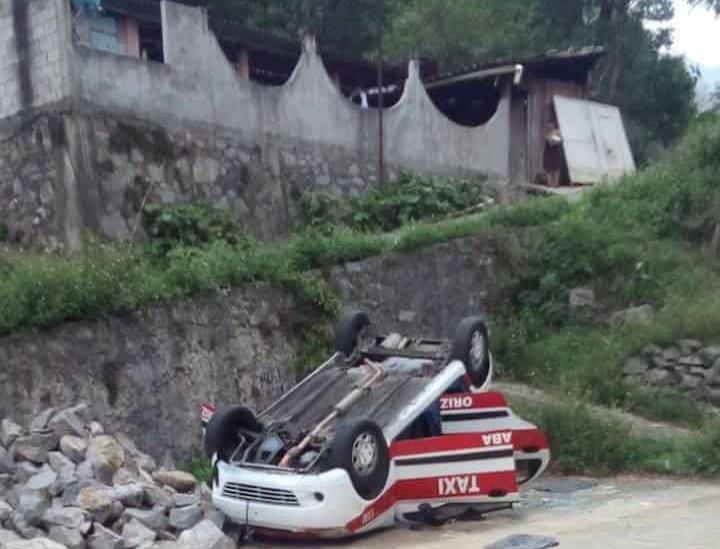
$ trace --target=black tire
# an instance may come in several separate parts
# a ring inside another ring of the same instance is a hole
[[[234,406],[216,411],[207,425],[204,438],[204,447],[207,457],[211,459],[217,453],[218,459],[222,461],[228,461],[234,451],[240,443],[239,431],[242,429],[258,433],[262,432],[263,428],[251,410],[243,406]]]
[[[372,500],[381,494],[387,482],[390,462],[388,447],[381,429],[375,422],[364,418],[356,418],[338,424],[330,452],[331,466],[341,468],[347,471],[358,494],[366,500]],[[370,456],[368,452],[368,443],[374,453]],[[365,444],[364,448],[358,446]]]
[[[458,360],[463,362],[473,385],[478,388],[485,384],[491,373],[491,361],[489,343],[489,332],[484,317],[467,317],[460,322],[456,330],[452,343],[449,360]]]
[[[360,336],[366,328],[370,326],[370,321],[367,313],[361,310],[353,309],[343,313],[335,325],[334,349],[348,357],[352,355],[358,345]]]

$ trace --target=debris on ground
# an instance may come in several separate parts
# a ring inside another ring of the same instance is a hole
[[[87,406],[82,405],[63,410],[47,409],[38,414],[26,428],[9,419],[0,420],[0,549],[169,549],[232,548],[236,544],[222,532],[223,522],[209,502],[208,489],[187,472],[160,469],[152,457],[142,452],[125,435],[108,433],[99,423],[87,417]]]
[[[559,546],[559,543],[555,539],[550,537],[526,535],[522,534],[520,535],[513,535],[490,545],[485,546],[485,549],[547,549]]]

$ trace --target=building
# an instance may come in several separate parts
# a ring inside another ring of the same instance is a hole
[[[29,0],[0,6],[0,37],[10,50],[0,62],[0,216],[15,242],[77,246],[86,231],[113,239],[135,238],[141,231],[139,221],[142,205],[154,201],[173,203],[204,201],[235,210],[251,230],[264,239],[285,235],[296,219],[298,198],[309,189],[322,189],[346,195],[361,194],[381,179],[405,170],[434,174],[483,175],[497,194],[508,199],[522,195],[525,184],[548,181],[548,173],[559,183],[593,183],[634,169],[617,108],[589,103],[588,73],[603,51],[594,48],[471,67],[455,74],[443,74],[427,60],[384,67],[383,112],[378,111],[377,68],[366,62],[343,58],[342,52],[323,51],[310,36],[298,45],[230,21],[209,19],[202,8],[157,0]],[[553,126],[562,139],[548,156],[549,131]]]

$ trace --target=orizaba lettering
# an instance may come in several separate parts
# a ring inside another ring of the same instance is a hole
[[[487,446],[491,446],[506,445],[511,443],[512,437],[512,432],[505,432],[501,433],[486,434],[482,435],[483,443]]]
[[[467,495],[480,493],[477,475],[466,475],[462,476],[442,477],[438,479],[438,491],[440,496]]]
[[[472,408],[473,404],[473,400],[471,396],[464,396],[460,397],[445,397],[441,398],[441,410],[450,410],[465,409]]]

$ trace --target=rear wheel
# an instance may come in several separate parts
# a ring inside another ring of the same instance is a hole
[[[220,461],[228,461],[241,441],[241,431],[260,434],[264,428],[249,408],[242,406],[233,406],[215,412],[207,425],[204,440],[204,447],[207,457],[211,459],[216,453]]]
[[[334,349],[348,357],[352,355],[362,339],[370,324],[368,314],[364,311],[357,309],[351,309],[342,314],[335,326]]]
[[[457,327],[449,356],[450,360],[458,360],[464,363],[466,371],[475,387],[482,387],[490,377],[492,367],[489,346],[489,332],[485,320],[481,317],[469,317],[462,320]]]
[[[390,461],[387,444],[381,429],[375,422],[364,418],[359,418],[340,423],[337,427],[330,453],[332,466],[342,468],[347,471],[358,494],[366,500],[374,499],[381,494],[387,482]]]

